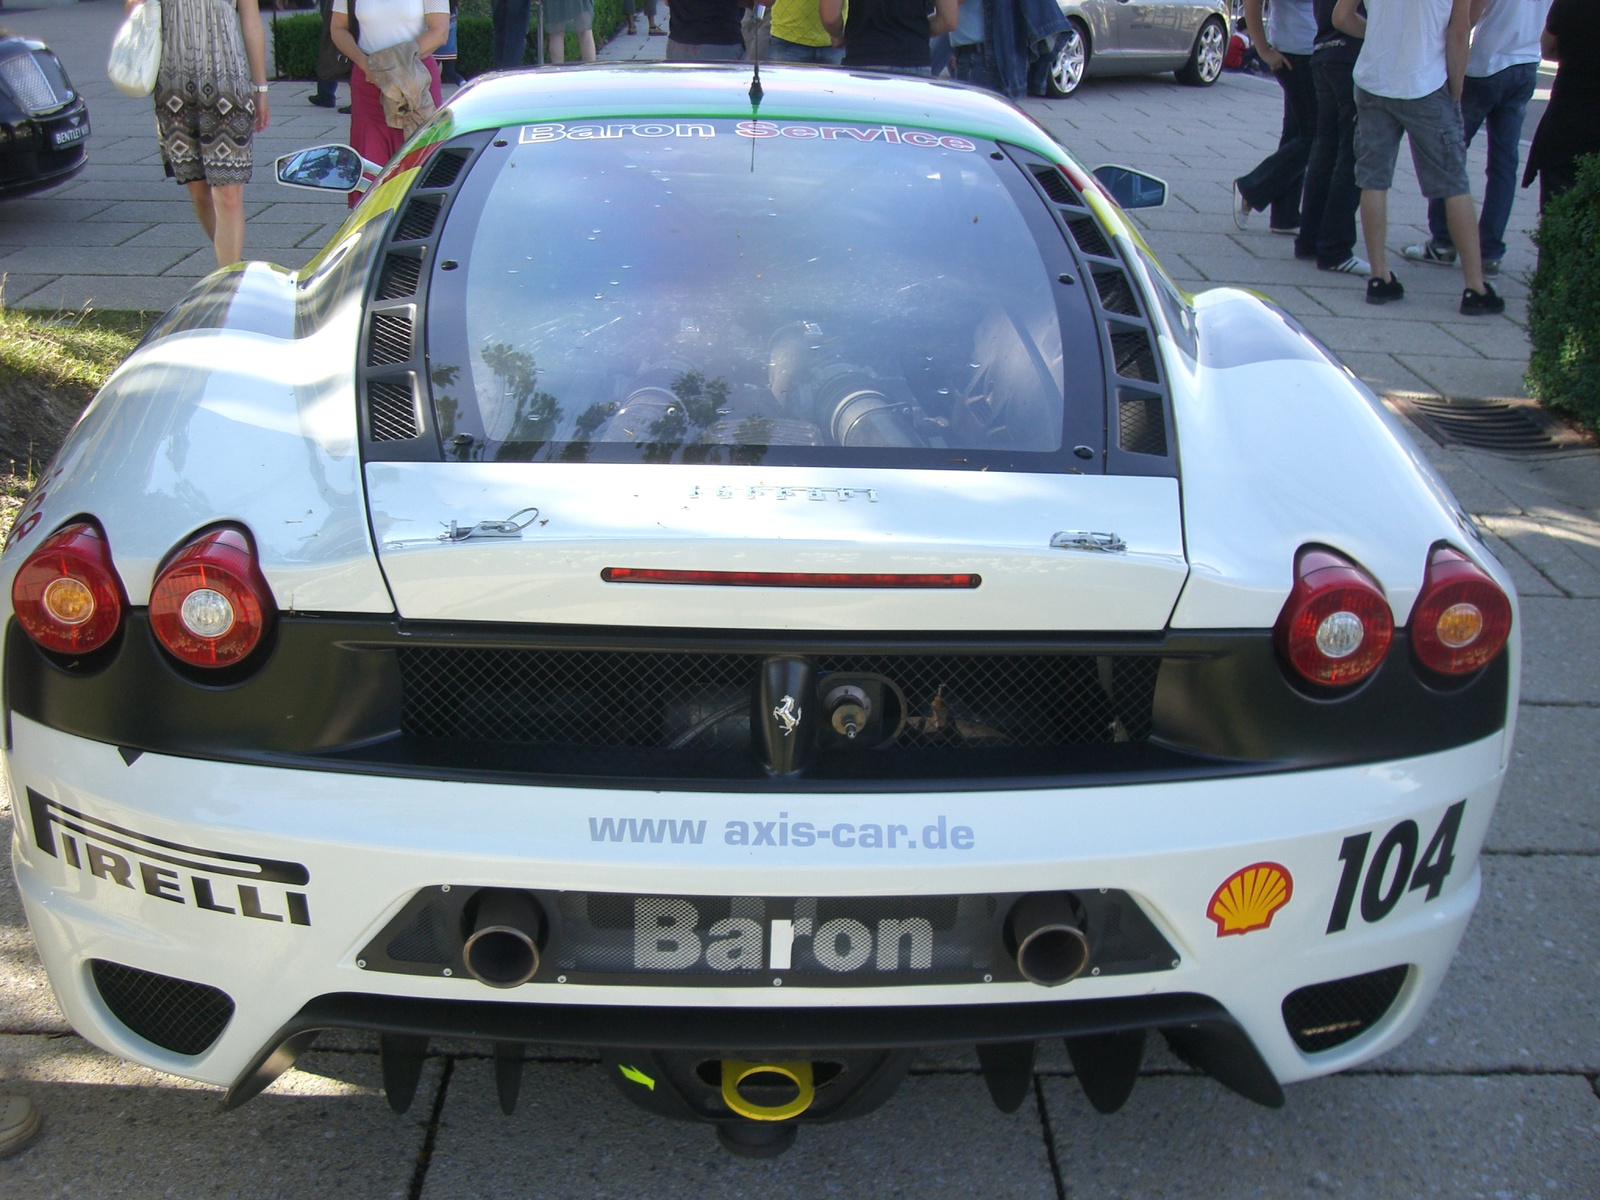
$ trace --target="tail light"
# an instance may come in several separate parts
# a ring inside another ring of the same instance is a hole
[[[1439,547],[1432,552],[1421,592],[1410,619],[1411,643],[1418,660],[1430,670],[1451,676],[1472,673],[1491,661],[1506,643],[1511,627],[1511,605],[1505,594],[1485,572],[1462,553],[1449,547]]]
[[[198,667],[225,667],[245,659],[258,645],[275,611],[270,591],[261,573],[250,543],[241,531],[226,528],[213,530],[196,537],[177,552],[157,576],[151,595],[149,611],[152,628],[161,645],[182,661]]]
[[[120,627],[124,605],[123,593],[104,535],[95,524],[85,522],[68,525],[50,536],[27,558],[12,581],[12,605],[18,621],[33,640],[47,650],[74,655],[94,651],[109,642]]]
[[[1341,555],[1322,549],[1307,549],[1298,554],[1296,565],[1296,583],[1278,619],[1274,634],[1280,652],[1300,676],[1316,684],[1346,687],[1368,677],[1382,662],[1393,636],[1393,617],[1385,596],[1370,576]]]

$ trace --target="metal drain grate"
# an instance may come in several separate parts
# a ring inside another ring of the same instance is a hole
[[[1568,428],[1531,400],[1458,400],[1411,396],[1391,396],[1389,401],[1441,445],[1457,445],[1509,453],[1542,453],[1582,448],[1588,444],[1583,435]]]

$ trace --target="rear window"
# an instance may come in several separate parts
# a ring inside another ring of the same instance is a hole
[[[1104,384],[1097,337],[1081,290],[1056,283],[1065,247],[1016,167],[989,145],[954,134],[879,126],[676,120],[535,125],[506,129],[474,166],[441,237],[430,292],[429,347],[434,399],[447,456],[469,460],[949,466],[1048,470],[1087,465],[1070,450],[1092,430],[1098,451]]]

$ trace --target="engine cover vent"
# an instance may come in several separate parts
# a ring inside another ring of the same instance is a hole
[[[396,229],[393,240],[399,242],[419,240],[429,237],[432,233],[441,209],[442,198],[434,196],[418,196],[410,200]]]
[[[471,155],[471,149],[454,149],[437,152],[420,186],[425,189],[448,188],[453,184]]]
[[[1103,307],[1107,312],[1136,317],[1141,315],[1133,290],[1125,274],[1119,270],[1096,269],[1093,273],[1094,282]]]
[[[1163,400],[1159,395],[1147,394],[1124,388],[1118,391],[1118,441],[1122,449],[1131,453],[1163,456],[1168,453]]]
[[[413,390],[409,382],[375,381],[368,383],[369,436],[373,442],[415,439],[419,433]]]
[[[91,974],[103,1002],[115,1017],[132,1032],[155,1045],[175,1053],[192,1056],[202,1054],[217,1040],[232,1017],[236,1005],[226,993],[211,986],[158,974],[103,960],[91,960]]]
[[[373,315],[368,350],[368,366],[375,366],[401,364],[410,360],[412,345],[412,324],[407,316],[381,313]]]
[[[386,259],[376,298],[381,301],[405,298],[414,294],[421,275],[422,259],[406,254],[389,254]]]
[[[1096,221],[1091,217],[1083,217],[1067,221],[1073,237],[1084,254],[1102,258],[1115,259],[1115,253]]]
[[[1032,173],[1048,197],[1054,202],[1064,205],[1081,206],[1082,202],[1059,170],[1052,167],[1037,165],[1032,168]]]
[[[1118,328],[1114,325],[1110,336],[1116,373],[1125,378],[1154,384],[1158,381],[1154,352],[1149,334],[1142,329]]]

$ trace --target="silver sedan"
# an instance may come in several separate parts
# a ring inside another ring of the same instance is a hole
[[[1070,22],[1069,29],[1058,38],[1047,81],[1048,95],[1059,97],[1073,94],[1086,76],[1175,72],[1178,82],[1194,86],[1210,86],[1219,77],[1228,40],[1229,0],[1059,0]]]

